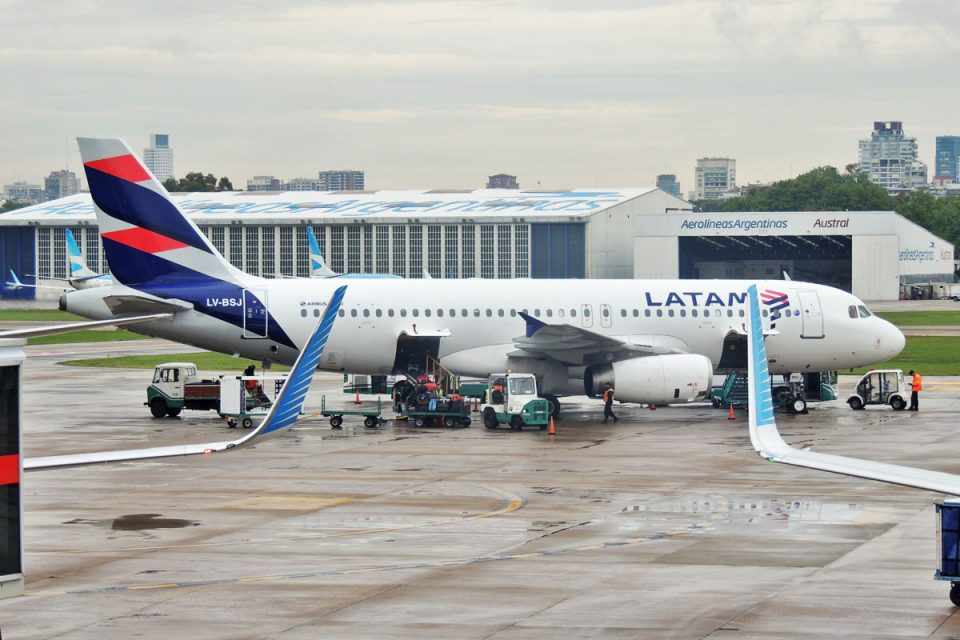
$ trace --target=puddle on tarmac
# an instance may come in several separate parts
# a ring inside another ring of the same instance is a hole
[[[798,521],[832,523],[845,523],[854,521],[864,513],[864,505],[858,503],[838,502],[826,502],[818,500],[779,497],[760,499],[735,496],[699,496],[684,500],[667,500],[633,501],[620,509],[621,515],[639,514],[643,513],[660,515],[677,514],[702,514],[710,519],[759,518],[787,521]]]
[[[159,529],[182,528],[192,526],[199,526],[199,522],[184,519],[170,518],[161,518],[161,514],[146,513],[148,514],[130,514],[122,516],[113,520],[110,528],[114,530],[131,531],[137,531]]]

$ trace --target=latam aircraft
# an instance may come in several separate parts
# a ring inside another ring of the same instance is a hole
[[[432,355],[455,374],[480,377],[503,370],[535,373],[542,393],[558,408],[555,396],[600,393],[606,384],[614,384],[622,401],[662,404],[695,401],[708,394],[714,371],[747,368],[747,289],[754,281],[716,280],[442,280],[370,279],[353,282],[338,312],[338,320],[318,365],[321,370],[371,374],[413,373]],[[171,318],[139,324],[132,330],[216,351],[265,361],[292,363],[318,320],[340,279],[265,279],[248,275],[231,266],[169,198],[163,187],[121,139],[80,138],[79,143],[107,260],[116,282],[112,286],[65,293],[60,308],[94,319],[134,313],[169,313]],[[872,314],[857,297],[835,288],[797,281],[758,281],[771,370],[780,374],[858,367],[891,358],[902,350],[905,338],[895,326]]]

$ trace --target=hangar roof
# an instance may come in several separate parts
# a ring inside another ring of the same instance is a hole
[[[492,219],[497,220],[520,218],[527,220],[538,218],[548,221],[579,219],[591,216],[633,199],[655,192],[655,187],[613,189],[583,189],[544,191],[497,189],[482,189],[470,191],[438,190],[400,190],[361,192],[318,192],[314,191],[178,193],[170,194],[174,201],[194,220],[201,223],[244,221],[305,221],[323,223],[364,220],[377,221]],[[31,206],[0,216],[0,225],[62,225],[95,220],[90,193],[83,193]]]

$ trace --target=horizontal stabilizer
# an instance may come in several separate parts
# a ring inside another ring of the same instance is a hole
[[[81,322],[65,324],[31,327],[0,332],[0,338],[26,338],[57,334],[79,330],[113,326],[121,326],[157,320],[170,317],[169,313],[156,313],[147,315],[120,317],[104,320]]]
[[[103,300],[113,314],[152,313],[175,313],[195,308],[190,303],[174,299],[161,300],[135,295],[105,295]]]
[[[769,374],[756,286],[752,285],[748,290],[750,313],[750,325],[748,334],[749,426],[751,443],[760,456],[768,460],[802,467],[939,492],[950,495],[960,495],[960,476],[952,474],[811,451],[795,449],[783,440],[776,425]]]
[[[24,460],[23,465],[25,470],[34,470],[102,463],[151,459],[221,452],[241,446],[263,436],[294,425],[298,419],[315,370],[325,347],[346,291],[347,286],[341,286],[333,294],[323,316],[300,353],[269,412],[259,426],[242,438],[228,441],[126,450],[97,452],[30,458]]]

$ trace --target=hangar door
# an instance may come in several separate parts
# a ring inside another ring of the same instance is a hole
[[[884,235],[880,236],[854,236],[853,241],[853,258],[852,293],[863,300],[873,301],[878,300],[897,300],[899,296],[900,275],[898,258],[899,242],[896,235]]]

